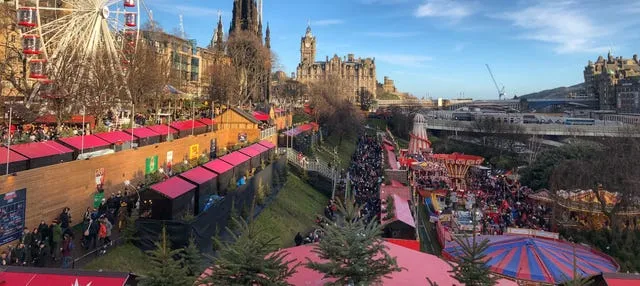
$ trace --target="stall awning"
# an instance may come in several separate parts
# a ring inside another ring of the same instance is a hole
[[[145,127],[148,129],[160,135],[165,136],[169,134],[169,133],[174,134],[179,133],[176,130],[166,125],[160,124],[162,125],[157,125]]]
[[[132,141],[132,138],[131,134],[127,134],[126,132],[120,131],[112,131],[114,132],[99,133],[94,135],[96,136],[103,140],[108,142],[111,144],[121,143],[128,142]],[[133,135],[133,140],[134,140],[138,139],[134,136]]]
[[[202,166],[220,175],[225,173],[234,168],[233,167],[233,166],[224,161],[220,159],[216,159]]]
[[[264,141],[260,141],[259,144],[268,148],[269,149],[273,149],[277,146],[275,145],[271,142],[267,140],[262,140]]]
[[[5,164],[7,164],[7,156],[7,152],[9,152],[9,161],[8,163],[13,163],[22,161],[26,161],[29,159],[17,153],[12,150],[10,151],[5,147],[0,147],[0,165]]]
[[[28,143],[11,146],[11,150],[20,154],[30,159],[35,159],[64,154],[72,153],[72,150],[54,141],[43,141],[45,142]],[[5,155],[6,158],[6,152]]]
[[[132,134],[136,137],[141,139],[146,138],[158,136],[160,136],[160,134],[149,129],[145,127],[140,127],[136,128],[132,129],[134,130],[129,129],[123,130],[125,132],[129,134]]]
[[[170,126],[180,131],[189,130],[193,128],[196,128],[206,126],[204,123],[200,122],[197,120],[186,120],[184,121],[173,122]]]
[[[77,150],[85,149],[98,148],[104,147],[107,148],[110,144],[109,142],[105,141],[98,137],[94,135],[86,135],[88,136],[77,136],[58,139],[60,141]],[[83,137],[85,138],[83,143]]]
[[[198,167],[190,170],[179,175],[181,177],[198,184],[202,184],[213,179],[217,177],[217,174],[202,167]]]
[[[179,177],[172,177],[160,183],[151,186],[151,189],[159,193],[168,198],[173,199],[181,196],[190,191],[195,190],[196,186],[190,183]]]
[[[296,136],[302,133],[312,130],[317,130],[317,124],[313,123],[308,123],[299,126],[293,129],[289,130],[284,133],[285,134],[289,136]]]
[[[237,151],[230,154],[224,156],[220,158],[222,160],[234,166],[237,166],[243,163],[248,161],[250,158],[249,156],[245,155],[240,152]]]
[[[6,267],[0,274],[1,285],[13,286],[14,285],[25,285],[29,286],[46,285],[80,285],[103,286],[125,285],[130,277],[128,273],[112,273],[88,271],[84,271],[44,268],[19,267]]]
[[[255,150],[261,154],[269,150],[270,149],[260,144],[254,144],[250,146],[247,148],[251,148]]]
[[[208,126],[211,126],[215,124],[215,121],[209,118],[202,118],[197,120],[198,121]]]
[[[254,111],[253,114],[254,118],[259,121],[268,121],[270,119],[269,115],[263,112],[258,111]]]
[[[46,115],[39,117],[34,121],[35,123],[48,124],[56,124],[57,122],[55,115]],[[69,119],[64,121],[63,123],[74,124],[79,124],[81,125],[83,121],[83,116],[81,115],[74,115]],[[84,122],[93,125],[95,121],[95,117],[90,115],[86,115],[88,116],[84,116]]]
[[[241,149],[238,151],[245,155],[249,156],[251,158],[258,156],[262,153],[255,149],[250,146]]]

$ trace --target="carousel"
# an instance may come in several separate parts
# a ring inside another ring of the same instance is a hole
[[[435,154],[430,157],[434,162],[437,162],[445,166],[448,175],[454,183],[454,187],[459,190],[464,190],[466,186],[465,180],[470,167],[480,165],[484,161],[484,157],[455,153],[451,154]]]

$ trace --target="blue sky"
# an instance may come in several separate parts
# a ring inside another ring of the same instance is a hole
[[[497,97],[497,93],[485,66],[486,62],[490,65],[500,86],[504,85],[509,96],[525,94],[545,89],[576,84],[583,81],[582,71],[588,60],[594,60],[611,49],[615,56],[631,57],[635,53],[640,53],[640,36],[637,32],[640,27],[640,1],[634,0],[539,0],[483,1],[429,0],[264,0],[264,19],[270,23],[272,34],[272,48],[278,56],[283,70],[289,74],[294,71],[299,61],[300,38],[304,33],[309,19],[318,43],[317,58],[353,53],[358,57],[375,57],[379,82],[385,75],[394,79],[399,89],[420,97],[428,95],[434,98],[458,98],[460,94],[477,99]],[[218,10],[222,11],[226,34],[230,21],[233,0],[145,0],[156,19],[168,32],[178,28],[179,14],[183,14],[186,33],[197,40],[201,47],[209,43],[216,21]]]

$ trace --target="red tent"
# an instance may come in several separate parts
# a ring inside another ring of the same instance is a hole
[[[152,201],[152,213],[151,217],[154,219],[169,220],[178,218],[188,214],[194,215],[195,213],[194,206],[196,185],[192,184],[177,176],[176,176],[151,186],[151,192],[144,192],[143,199]]]
[[[259,121],[268,121],[270,119],[269,115],[263,112],[258,111],[254,111],[253,114],[254,118]]]
[[[259,144],[264,146],[268,148],[268,149],[272,149],[276,147],[276,145],[275,145],[271,142],[267,140],[262,140],[264,141],[260,141]]]
[[[132,135],[122,131],[111,131],[113,132],[98,133],[94,135],[98,137],[101,139],[110,143],[111,144],[117,144],[127,142],[132,142]],[[134,134],[133,139],[133,140],[137,140],[138,139]]]
[[[200,213],[204,208],[208,199],[211,195],[216,194],[218,189],[217,186],[217,174],[203,167],[198,167],[178,175],[191,183],[197,185],[197,190],[195,193],[195,201],[194,203],[197,207],[196,214]]]
[[[138,128],[122,130],[125,132],[129,134],[133,134],[134,136],[138,138],[138,146],[145,146],[159,143],[161,140],[161,135],[158,133],[152,130],[145,127],[138,127]]]
[[[7,156],[7,152],[9,152],[9,173],[17,172],[26,170],[27,166],[28,158],[25,157],[11,150],[11,151],[4,147],[0,147],[0,175],[8,174],[6,172]]]
[[[198,119],[198,121],[208,126],[211,126],[215,124],[215,121],[209,118],[200,118],[202,119]]]
[[[35,123],[48,124],[56,124],[57,122],[55,115],[45,115],[39,117],[34,121]],[[83,116],[81,115],[74,115],[68,120],[66,120],[62,123],[71,124],[82,125],[83,120]],[[90,124],[91,128],[93,128],[95,124],[95,117],[90,115],[86,115],[88,116],[84,116],[84,120],[85,124]]]
[[[233,169],[233,165],[230,164],[222,160],[218,159],[216,159],[202,166],[218,174],[223,174]]]
[[[11,150],[20,154],[28,158],[29,160],[29,169],[31,169],[51,165],[63,162],[68,162],[73,160],[73,150],[66,147],[54,141],[46,141],[42,142],[27,143],[11,146]]]
[[[186,120],[184,121],[172,122],[171,127],[179,131],[179,137],[186,137],[192,134],[192,131],[194,135],[205,133],[207,130],[207,125],[197,120]]]
[[[232,178],[234,175],[233,170],[233,166],[220,159],[216,159],[205,164],[203,167],[214,172],[218,174],[217,181],[217,190],[225,190],[227,186],[231,183]]]
[[[165,137],[169,134],[175,135],[179,132],[177,130],[166,125],[161,124],[159,125],[150,126],[146,127],[146,128],[164,137]]]
[[[90,271],[64,270],[65,269],[45,268],[17,267],[6,267],[5,271],[0,272],[0,285],[15,286],[65,285],[73,286],[74,285],[109,286],[124,286],[130,279],[133,280],[128,273],[113,273]]]
[[[62,143],[78,151],[83,149],[87,152],[96,151],[102,149],[108,149],[110,144],[109,142],[105,141],[98,137],[94,135],[87,135],[85,136],[77,136],[57,139]]]
[[[249,161],[250,157],[240,152],[236,151],[222,157],[220,159],[234,166],[238,166]]]
[[[392,239],[394,238],[384,238],[385,241],[410,249],[417,251],[420,251],[420,242],[417,240],[394,239]]]
[[[250,167],[252,168],[256,168],[261,165],[261,152],[255,149],[250,146],[243,148],[238,151],[239,152],[249,157],[250,157]]]

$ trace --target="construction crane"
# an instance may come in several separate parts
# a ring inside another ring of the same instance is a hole
[[[503,85],[502,89],[500,89],[490,68],[488,64],[486,64],[486,66],[496,88],[498,92],[499,96],[499,100],[502,100],[505,95],[505,88]]]

